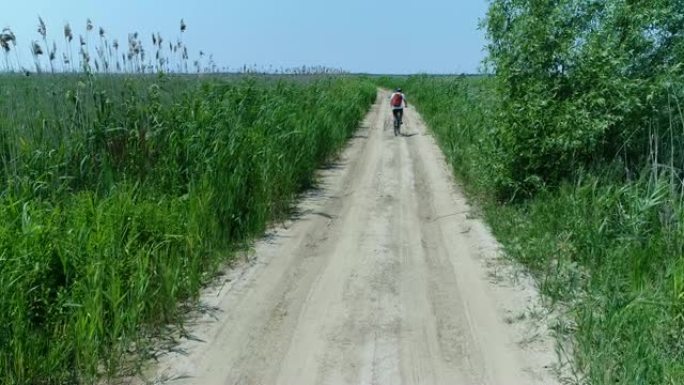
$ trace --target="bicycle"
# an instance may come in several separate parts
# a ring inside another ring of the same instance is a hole
[[[394,135],[397,136],[400,134],[400,128],[403,123],[403,110],[393,110],[394,121],[393,122],[394,131]]]

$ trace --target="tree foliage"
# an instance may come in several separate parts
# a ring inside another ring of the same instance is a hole
[[[681,118],[684,99],[684,0],[492,0],[485,24],[489,40],[489,62],[496,75],[500,107],[495,127],[496,153],[495,161],[501,171],[496,182],[499,193],[505,197],[530,195],[542,187],[552,185],[573,176],[576,171],[616,162],[629,172],[644,166],[648,159],[681,167],[684,163],[684,133],[672,131],[672,120]],[[664,142],[658,155],[653,154],[653,142]]]

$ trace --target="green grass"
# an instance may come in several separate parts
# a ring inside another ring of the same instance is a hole
[[[632,179],[625,179],[609,164],[591,171],[577,172],[579,176],[554,188],[543,189],[528,199],[502,199],[497,190],[500,159],[504,150],[496,135],[497,100],[493,78],[435,78],[424,76],[407,79],[383,79],[381,83],[388,86],[402,85],[410,101],[416,103],[469,194],[482,206],[486,219],[509,256],[523,263],[535,276],[546,302],[564,315],[564,320],[555,326],[560,341],[569,337],[573,348],[574,369],[570,383],[602,385],[613,384],[684,384],[684,201],[676,170],[662,165],[644,165],[644,171]]]
[[[211,279],[220,263],[231,259],[231,251],[263,231],[269,222],[285,214],[297,193],[312,185],[315,168],[339,151],[375,98],[375,86],[364,79],[313,77],[303,80],[211,77],[204,81],[188,76],[86,75],[22,76],[0,75],[0,180],[0,293],[0,380],[3,384],[49,384],[90,383],[102,376],[114,375],[145,339],[156,334],[162,325],[180,322],[180,301],[196,298],[202,285]]]
[[[624,383],[629,384],[684,384],[684,345],[681,340],[684,333],[684,260],[681,255],[684,248],[681,223],[684,213],[680,198],[671,192],[668,181],[645,182],[620,185],[600,178],[588,178],[577,185],[566,185],[557,192],[544,193],[524,204],[488,207],[488,219],[509,254],[528,265],[538,278],[542,292],[556,304],[570,305],[567,315],[570,321],[568,327],[574,331],[576,370],[586,376],[583,382],[594,384]]]

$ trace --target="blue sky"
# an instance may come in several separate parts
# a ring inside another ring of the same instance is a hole
[[[477,72],[484,55],[484,32],[478,29],[478,22],[485,16],[487,0],[398,0],[392,1],[360,0],[327,1],[321,0],[185,0],[136,0],[93,1],[79,0],[19,0],[5,3],[0,9],[0,28],[11,27],[17,36],[22,58],[28,58],[30,40],[41,40],[36,30],[39,14],[47,24],[49,42],[56,40],[59,48],[63,45],[63,24],[69,21],[76,34],[84,33],[86,18],[91,18],[96,27],[103,26],[110,38],[117,38],[124,43],[129,32],[141,32],[145,46],[151,46],[151,32],[159,32],[167,41],[176,40],[179,35],[179,20],[184,18],[188,27],[184,39],[194,58],[200,50],[213,54],[217,65],[238,68],[244,64],[261,66],[290,67],[305,65],[321,65],[356,72],[385,73],[448,73]]]

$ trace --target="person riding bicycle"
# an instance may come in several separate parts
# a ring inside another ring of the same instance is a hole
[[[397,88],[394,93],[390,96],[390,102],[394,119],[397,119],[403,125],[403,112],[405,107],[408,108],[408,104],[405,96],[403,93],[401,88]]]

